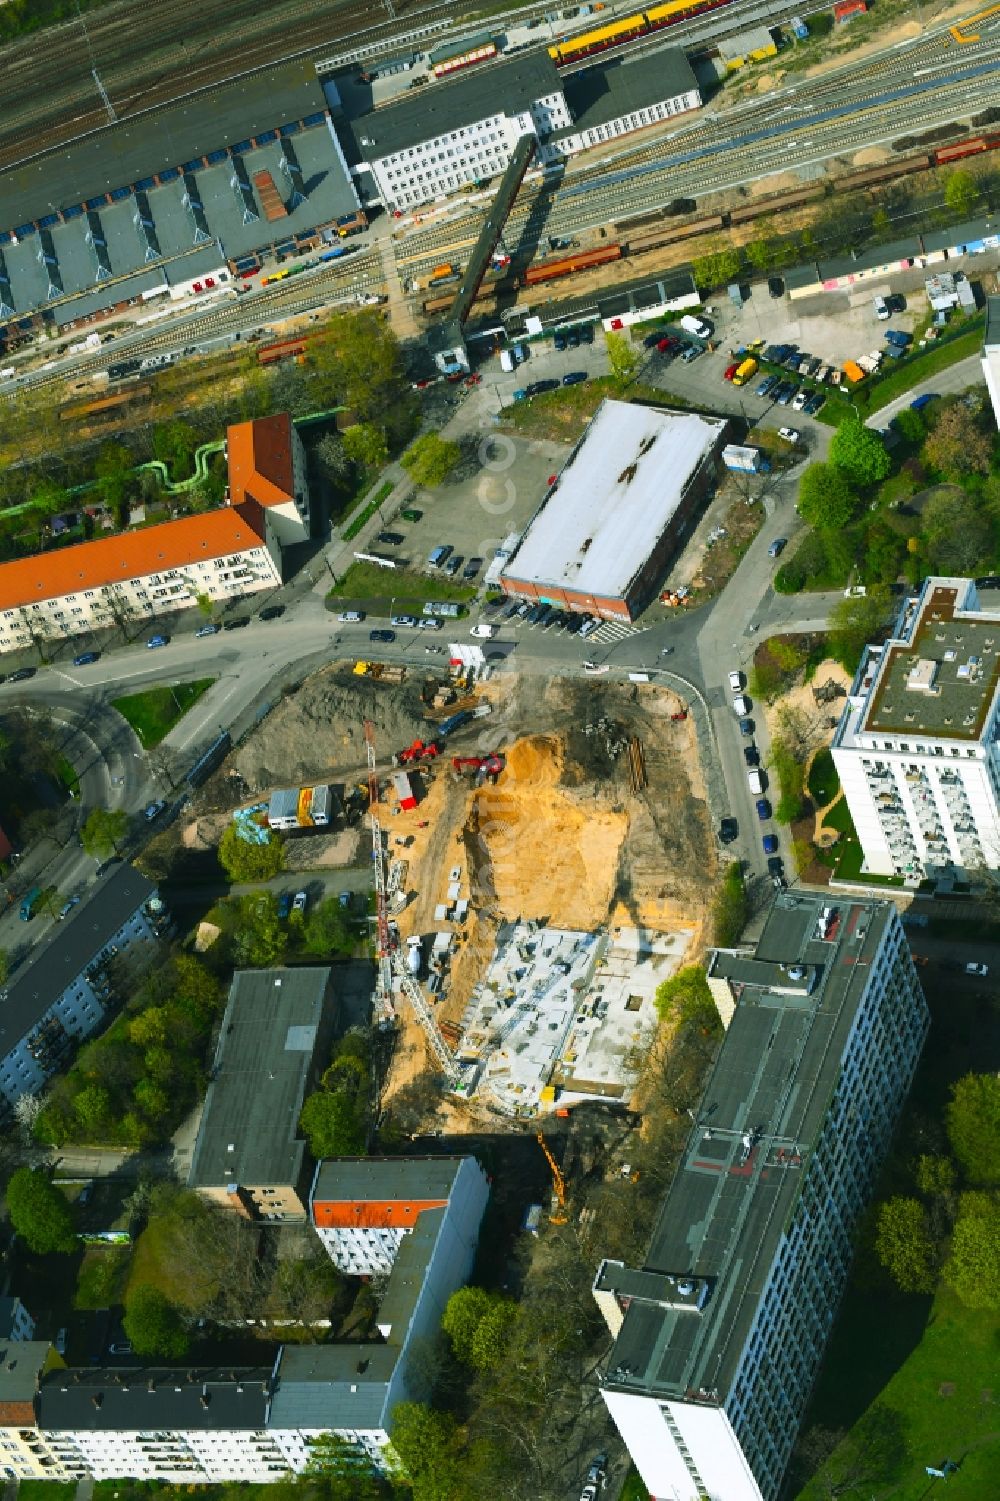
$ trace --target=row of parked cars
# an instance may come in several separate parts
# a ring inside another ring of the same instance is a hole
[[[521,401],[542,393],[557,389],[561,386],[568,387],[585,382],[588,378],[587,372],[581,371],[572,371],[564,375],[561,379],[549,378],[543,379],[533,382],[522,388],[516,388],[513,393],[513,401]]]
[[[498,619],[511,622],[520,622],[546,630],[551,629],[564,630],[570,635],[578,635],[584,639],[598,629],[602,621],[588,614],[562,610],[547,604],[532,604],[527,601],[513,601],[505,604],[501,601],[484,603],[483,611],[484,615],[498,610]]]
[[[761,767],[759,751],[754,740],[755,725],[750,715],[752,704],[745,692],[745,681],[741,670],[731,670],[728,675],[729,687],[734,696],[733,709],[737,716],[741,735],[750,742],[742,749],[747,772],[748,787],[755,798],[755,810],[761,823],[768,823],[772,817],[772,806],[765,794],[767,786],[766,774]],[[763,850],[767,858],[767,869],[775,886],[780,888],[786,885],[782,859],[779,853],[779,842],[775,833],[767,832],[762,837]],[[723,844],[731,843],[738,835],[738,822],[734,817],[728,816],[721,820],[719,836]]]
[[[648,350],[656,352],[668,360],[679,357],[683,363],[691,363],[705,352],[703,345],[689,342],[671,334],[664,334],[660,331],[655,331],[644,338],[643,345]]]
[[[768,375],[756,387],[755,395],[771,399],[781,406],[791,406],[792,410],[807,415],[815,415],[825,403],[826,397],[823,392],[801,387],[793,380],[783,380],[776,375]]]

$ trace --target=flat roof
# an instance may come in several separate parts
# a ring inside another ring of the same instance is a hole
[[[902,635],[889,640],[880,657],[855,733],[921,734],[972,743],[980,740],[1000,683],[1000,614],[980,611],[972,580],[927,579],[916,609],[906,614]]]
[[[325,99],[313,62],[303,57],[201,90],[144,113],[132,115],[69,144],[0,171],[0,229],[10,229],[122,187],[201,156],[326,109]]]
[[[128,863],[118,863],[97,881],[81,903],[51,933],[29,964],[8,982],[6,999],[0,1002],[0,1056],[4,1055],[37,1024],[62,993],[94,961],[128,919],[156,894],[156,888]]]
[[[823,280],[844,276],[864,270],[876,270],[881,267],[891,267],[902,261],[918,259],[924,252],[919,238],[914,237],[861,250],[856,253],[822,260],[818,265]]]
[[[971,221],[966,221],[941,230],[930,230],[921,232],[921,239],[926,251],[942,250],[980,241],[990,236],[996,236],[1000,230],[1000,221],[991,215]]]
[[[505,567],[503,577],[514,582],[528,582],[613,598],[624,598],[676,511],[703,462],[725,432],[727,421],[687,412],[663,411],[606,398],[525,532],[520,546]]]
[[[404,96],[350,122],[338,122],[338,128],[352,162],[377,160],[440,135],[445,135],[494,114],[512,115],[525,112],[536,99],[561,92],[561,82],[553,61],[544,48],[460,77],[438,82]]]
[[[13,1409],[26,1403],[30,1405],[33,1401],[40,1375],[52,1352],[51,1341],[20,1341],[5,1339],[0,1345],[0,1423],[24,1423],[25,1413],[15,1413]]]
[[[606,122],[693,91],[700,93],[696,77],[684,52],[679,48],[669,48],[630,60],[617,59],[603,66],[588,68],[567,78],[563,91],[574,123],[553,134],[553,139],[557,141]]]
[[[775,899],[753,956],[717,951],[709,961],[709,981],[727,986],[736,1007],[703,1096],[700,1114],[659,1214],[642,1271],[659,1275],[663,1293],[650,1299],[642,1283],[636,1284],[608,1365],[605,1387],[679,1398],[700,1392],[707,1402],[722,1400],[731,1383],[782,1235],[798,1196],[805,1164],[820,1132],[840,1069],[843,1051],[871,974],[870,966],[895,911],[889,903],[859,900],[841,901],[823,939],[819,920],[831,897],[786,891]],[[707,1298],[688,1300],[692,1282],[706,1286]]]
[[[191,1188],[298,1183],[305,1158],[305,1144],[298,1134],[299,1115],[318,1055],[327,1048],[332,1026],[335,1001],[329,993],[330,968],[295,968],[237,972],[232,981],[188,1179]]]
[[[988,353],[995,350],[1000,350],[1000,296],[989,296],[986,300],[986,318],[984,338],[984,350]]]
[[[341,1157],[326,1159],[319,1165],[312,1192],[312,1203],[331,1205],[375,1203],[381,1205],[396,1202],[410,1204],[429,1200],[447,1203],[464,1156],[417,1156],[361,1157]]]
[[[386,1406],[390,1382],[401,1352],[396,1346],[372,1342],[360,1344],[285,1346],[281,1350],[267,1424],[270,1429],[335,1431],[339,1430],[370,1431],[384,1428],[387,1420]]]
[[[738,60],[758,51],[776,50],[773,36],[769,28],[763,24],[748,29],[733,36],[719,39],[716,44],[720,56],[725,60]]]

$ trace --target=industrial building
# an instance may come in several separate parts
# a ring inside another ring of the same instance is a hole
[[[428,1368],[418,1355],[438,1329],[447,1298],[469,1278],[489,1190],[486,1176],[472,1157],[335,1159],[320,1166],[312,1198],[317,1230],[333,1259],[358,1274],[387,1276],[376,1315],[380,1338],[363,1344],[298,1344],[262,1351],[261,1365],[166,1368],[116,1362],[114,1367],[67,1368],[48,1342],[7,1343],[0,1366],[0,1452],[9,1477],[57,1480],[129,1478],[182,1485],[276,1482],[307,1468],[314,1439],[330,1433],[352,1444],[360,1457],[378,1468],[389,1468],[388,1435],[396,1402],[428,1398]],[[390,1236],[365,1236],[385,1227]]]
[[[565,79],[564,90],[572,124],[554,132],[543,148],[543,160],[550,163],[701,107],[702,97],[693,69],[681,48],[670,48],[634,58],[615,59],[599,67],[589,67]]]
[[[488,91],[481,73],[466,75],[384,105],[376,111],[339,125],[350,167],[360,181],[362,197],[366,196],[366,175],[373,185],[366,197],[380,200],[390,211],[404,210],[504,171],[520,137],[532,134],[542,139],[572,122],[555,65],[543,50],[490,66]]]
[[[338,1005],[330,968],[298,968],[239,971],[233,976],[192,1158],[187,1185],[208,1200],[253,1220],[285,1223],[305,1220],[313,1165],[298,1126],[303,1104],[329,1062]]]
[[[0,318],[14,318],[47,306],[58,324],[68,323],[113,305],[137,301],[229,266],[236,271],[259,263],[265,254],[281,258],[336,237],[336,219],[356,212],[359,205],[313,64],[304,58],[240,77],[121,121],[0,172]],[[256,180],[273,186],[277,199],[264,202]]]
[[[867,647],[832,742],[833,758],[864,855],[863,870],[882,875],[898,875],[913,886],[924,880],[966,880],[984,870],[1000,868],[1000,610],[982,606],[975,583],[970,579],[930,577],[917,595],[906,600],[886,645]]]
[[[22,1095],[36,1093],[69,1056],[75,1045],[98,1030],[106,1019],[112,995],[108,965],[110,958],[133,959],[152,949],[167,924],[166,913],[153,885],[130,865],[118,862],[92,886],[86,898],[73,908],[34,956],[7,981],[3,1003],[3,1039],[0,1060],[0,1098],[10,1108]]]
[[[680,1501],[775,1501],[845,1285],[852,1257],[852,1239],[909,1088],[928,1027],[928,1013],[898,914],[889,902],[850,900],[837,908],[824,897],[787,891],[776,898],[754,952],[716,951],[708,963],[708,982],[727,1031],[672,1185],[664,1200],[641,1268],[605,1260],[598,1269],[593,1291],[615,1341],[602,1378],[603,1397],[651,1497]]]
[[[714,483],[729,424],[725,420],[605,399],[531,520],[515,553],[506,563],[499,583],[508,595],[540,601],[610,619],[631,621],[648,602]]]
[[[484,1095],[507,1115],[531,1116],[582,1099],[628,1100],[635,1079],[634,1062],[656,1027],[656,989],[676,972],[693,934],[687,929],[668,935],[621,927],[610,934],[566,931],[525,922],[500,925],[490,966],[472,993],[461,1022],[456,1058],[463,1071],[460,1093]]]

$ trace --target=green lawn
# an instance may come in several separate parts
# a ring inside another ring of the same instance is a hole
[[[78,797],[80,790],[79,778],[73,763],[63,756],[57,759],[56,773],[59,783],[72,797]]]
[[[34,1479],[27,1479],[20,1482],[17,1492],[19,1501],[66,1501],[75,1493],[76,1485],[72,1482],[64,1483]]]
[[[371,563],[354,562],[328,592],[328,598],[354,601],[395,600],[395,608],[404,609],[404,604],[432,599],[444,602],[465,602],[473,598],[476,592],[475,586],[437,575],[432,578],[411,570],[388,570]]]
[[[569,387],[562,387],[510,405],[501,411],[501,421],[525,437],[550,439],[556,441],[572,441],[580,435],[605,397],[679,409],[691,408],[693,404],[667,391],[640,383],[630,385],[623,389],[608,375]]]
[[[205,678],[194,682],[175,685],[171,687],[157,687],[113,700],[113,705],[132,727],[144,748],[149,749],[157,746],[214,682],[214,678]]]
[[[855,409],[862,413],[873,413],[936,374],[979,352],[982,341],[982,320],[978,318],[968,330],[948,341],[936,344],[901,361],[882,379],[854,388],[854,402],[834,398],[827,401],[816,419],[836,427]]]
[[[835,1475],[858,1447],[858,1419],[870,1429],[873,1402],[886,1439],[873,1459],[877,1469],[853,1496],[876,1494],[897,1501],[921,1501],[928,1493],[927,1465],[939,1465],[946,1457],[961,1463],[960,1473],[952,1478],[952,1487],[961,1501],[995,1501],[1000,1489],[1000,1423],[997,1349],[1000,1342],[1000,1313],[965,1308],[948,1289],[940,1290],[930,1305],[927,1298],[867,1295],[854,1288],[849,1292],[834,1332],[806,1425],[851,1430],[824,1470]],[[800,1493],[800,1501],[818,1501],[831,1495],[821,1470]]]
[[[358,511],[354,515],[344,528],[342,534],[344,540],[352,540],[363,528],[392,492],[394,487],[392,482],[384,481],[368,502]]]

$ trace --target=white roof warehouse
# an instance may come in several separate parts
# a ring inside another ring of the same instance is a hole
[[[706,496],[718,471],[718,457],[727,435],[728,421],[606,399],[536,512],[499,581],[507,593],[613,619],[632,620],[649,599],[702,499]]]

